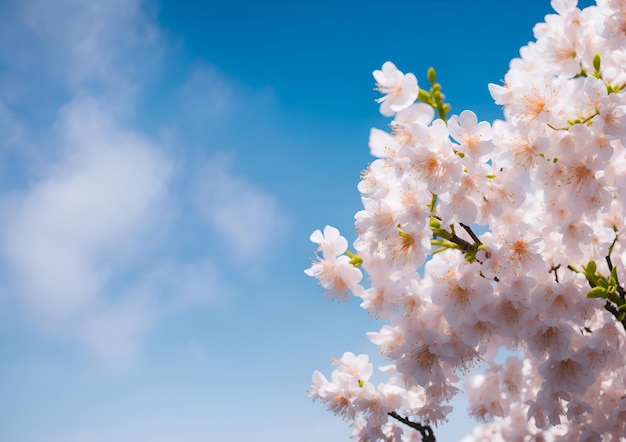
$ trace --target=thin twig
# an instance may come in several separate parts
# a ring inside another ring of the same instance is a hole
[[[482,243],[475,233],[473,231],[470,226],[468,226],[462,223],[460,223],[461,227],[466,231],[475,242],[477,244],[480,246]]]
[[[612,272],[613,266],[611,259],[609,255],[608,254],[605,258],[610,272],[611,270]]]
[[[409,419],[402,416],[395,412],[390,412],[389,415],[390,416],[410,427],[416,429],[420,433],[422,438],[422,442],[436,442],[436,440],[432,428],[428,425],[422,425],[418,423],[410,421]]]
[[[449,241],[460,246],[461,250],[465,252],[467,252],[474,249],[474,246],[467,241],[459,237],[455,234],[450,238],[447,240]]]
[[[559,283],[559,279],[557,271],[561,266],[561,264],[560,264],[556,266],[552,266],[549,272],[550,273],[554,272],[555,278],[555,280],[557,284]]]

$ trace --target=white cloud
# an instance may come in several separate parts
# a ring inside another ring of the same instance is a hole
[[[3,141],[0,146],[1,150],[14,148],[23,136],[23,129],[22,125],[11,111],[0,100],[0,136]]]
[[[160,223],[155,217],[164,214],[163,208],[171,167],[169,160],[149,141],[132,131],[121,128],[92,101],[87,100],[69,104],[59,125],[67,154],[60,163],[52,167],[47,177],[36,183],[10,205],[11,212],[4,214],[6,225],[2,232],[2,256],[15,277],[16,287],[30,306],[47,316],[62,319],[88,309],[100,292],[107,279],[128,253],[141,246],[139,242]]]
[[[162,264],[138,275],[138,280],[109,297],[101,296],[92,310],[81,317],[74,332],[76,338],[88,346],[97,359],[110,368],[123,368],[134,362],[139,354],[144,335],[150,331],[160,319],[190,308],[204,305],[215,306],[230,300],[232,293],[221,279],[220,273],[213,263],[203,260],[186,263],[173,262]]]
[[[89,347],[97,359],[109,367],[114,368],[124,367],[133,362],[138,355],[143,335],[150,329],[157,317],[158,312],[155,300],[149,297],[137,297],[125,296],[116,301],[108,303],[82,318],[81,318],[76,330],[77,337]]]
[[[143,281],[143,292],[157,294],[163,299],[163,304],[169,309],[175,311],[199,305],[218,306],[228,303],[234,295],[233,290],[223,281],[219,268],[212,262],[206,259],[197,259],[190,262],[164,262],[146,274]]]
[[[62,147],[61,159],[48,167],[46,173],[22,192],[5,197],[1,216],[3,227],[0,233],[0,255],[8,284],[3,289],[10,289],[33,318],[47,331],[83,342],[98,359],[109,365],[123,365],[132,360],[137,353],[142,337],[158,317],[161,309],[159,297],[129,289],[127,283],[118,281],[139,264],[137,274],[130,277],[131,284],[144,276],[140,265],[165,235],[175,210],[168,189],[172,172],[172,162],[159,145],[132,129],[123,127],[96,99],[78,99],[65,106],[56,125]]]
[[[66,433],[58,437],[51,435],[49,440],[52,442],[99,442],[105,440],[98,433],[89,431],[73,431],[75,432]]]
[[[171,226],[180,214],[171,189],[174,164],[162,146],[133,129],[120,124],[103,103],[93,98],[82,98],[71,102],[62,109],[55,127],[62,145],[60,161],[47,167],[46,174],[22,192],[5,197],[0,214],[0,258],[9,284],[2,289],[10,288],[34,318],[47,330],[84,343],[96,358],[108,366],[124,366],[136,357],[143,337],[162,317],[199,305],[215,306],[228,301],[234,293],[221,280],[220,270],[211,262],[201,257],[188,262],[164,253],[158,246],[175,239]]]
[[[222,281],[221,266],[207,260],[216,244],[207,244],[207,254],[189,257],[171,245],[177,241],[176,223],[190,215],[179,212],[191,198],[209,229],[197,234],[215,238],[237,263],[250,263],[272,252],[275,241],[288,226],[286,212],[276,198],[245,177],[232,173],[228,161],[216,155],[192,184],[198,186],[190,191],[175,187],[188,176],[193,176],[185,148],[173,153],[130,123],[135,120],[139,93],[158,73],[162,55],[169,51],[158,25],[140,0],[114,0],[90,3],[80,0],[18,0],[0,3],[0,61],[4,68],[0,75],[0,133],[11,146],[11,162],[21,172],[18,179],[0,181],[0,185],[19,191],[0,193],[0,296],[10,309],[14,300],[42,329],[84,343],[100,361],[117,366],[135,358],[143,336],[167,315],[199,305],[218,305],[231,299],[235,291]],[[249,95],[259,103],[271,102],[271,91],[251,95],[215,68],[197,63],[181,87],[171,92],[172,116],[211,128],[228,126],[239,110],[249,104]],[[175,143],[189,143],[182,132],[171,135]],[[167,121],[175,130],[182,125]]]
[[[52,2],[45,0],[16,0],[0,3],[0,56],[5,68],[0,77],[2,88],[0,95],[10,102],[20,103],[37,99],[45,106],[50,97],[58,98],[68,91],[72,94],[86,91],[106,94],[110,102],[121,101],[118,112],[129,112],[129,106],[133,104],[128,98],[133,97],[141,87],[155,77],[166,49],[158,25],[141,0],[109,0],[103,1],[57,0]]]
[[[196,204],[200,213],[216,233],[232,258],[241,263],[248,264],[272,253],[277,240],[283,236],[290,223],[288,214],[277,199],[257,185],[244,177],[235,175],[231,170],[230,159],[216,154],[207,163],[197,184]]]
[[[183,117],[194,123],[212,124],[216,119],[221,120],[232,116],[232,113],[240,103],[241,99],[231,81],[215,67],[198,63],[191,70],[187,78],[178,91],[178,105],[184,113]]]

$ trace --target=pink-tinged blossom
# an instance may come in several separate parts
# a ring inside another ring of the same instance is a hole
[[[594,308],[594,304],[597,304],[598,300],[588,299],[585,295],[588,291],[588,283],[584,276],[580,274],[563,273],[559,284],[541,283],[533,290],[530,303],[536,307],[537,312],[544,312],[546,316],[555,320],[562,320],[574,321],[578,323],[584,322],[589,319]]]
[[[567,404],[567,411],[566,415],[568,420],[574,423],[579,424],[584,422],[587,414],[593,412],[593,407],[589,404],[581,400],[573,400]]]
[[[467,110],[462,112],[459,116],[455,115],[451,116],[448,122],[448,129],[453,139],[460,144],[455,148],[464,154],[469,156],[477,160],[484,161],[489,153],[494,150],[494,144],[490,141],[493,137],[493,132],[489,123],[484,121],[478,122],[476,114]]]
[[[402,322],[396,326],[384,325],[379,332],[368,332],[366,335],[373,344],[377,345],[379,349],[379,353],[387,357],[390,357],[398,351],[402,346],[403,348],[406,339],[404,329],[403,331]]]
[[[539,358],[546,354],[558,357],[567,355],[570,350],[569,345],[571,337],[574,333],[574,329],[569,324],[562,322],[558,322],[549,317],[545,317],[540,313],[531,320],[524,327],[525,340],[527,343],[528,350]]]
[[[574,354],[569,356],[549,357],[544,363],[540,365],[538,370],[542,377],[547,381],[551,391],[558,392],[572,393],[578,395],[583,395],[588,387],[595,381],[595,376],[589,365],[585,364],[586,360],[578,355]]]
[[[469,164],[465,161],[465,172],[461,175],[456,188],[451,189],[447,192],[440,195],[441,203],[438,208],[441,218],[446,223],[455,222],[460,222],[470,226],[478,220],[480,210],[479,209],[484,202],[484,196],[488,191],[488,186],[485,178],[488,174],[486,166],[482,164]]]
[[[538,162],[545,161],[546,155],[549,155],[550,141],[548,137],[543,136],[530,126],[526,125],[513,128],[501,121],[497,121],[493,123],[494,138],[494,142],[503,149],[498,153],[499,157],[498,162],[499,166],[505,166],[519,168],[529,171],[537,166]]]
[[[612,94],[601,98],[600,102],[598,119],[602,123],[602,128],[596,128],[601,130],[611,139],[619,139],[623,144],[626,143],[626,138],[625,134],[626,130],[626,102],[624,93]]]
[[[545,247],[545,240],[535,232],[530,226],[524,224],[520,224],[509,228],[506,234],[501,234],[504,241],[504,253],[510,264],[510,268],[513,273],[518,274],[530,273],[545,268],[545,263],[541,255]]]
[[[318,229],[313,232],[310,237],[311,242],[318,244],[319,248],[318,250],[322,252],[324,258],[332,258],[343,254],[347,249],[348,244],[346,239],[342,236],[340,234],[339,230],[331,226],[325,226],[323,233]]]
[[[392,62],[387,61],[383,65],[381,70],[374,70],[373,75],[377,83],[377,90],[385,96],[375,100],[381,104],[380,111],[383,116],[392,116],[396,113],[411,106],[417,98],[419,88],[415,75],[411,73],[405,74],[396,68]]]
[[[489,177],[487,180],[487,191],[483,196],[478,224],[483,225],[500,222],[502,217],[509,214],[514,213],[515,209],[519,208],[524,201],[525,197],[525,192],[519,179],[509,170],[492,166],[494,170],[490,171]]]
[[[540,429],[544,429],[546,427],[548,419],[544,407],[540,404],[539,404],[534,400],[530,400],[525,403],[528,405],[528,420],[534,420],[536,427]]]
[[[312,375],[312,379],[313,383],[309,390],[309,396],[314,400],[318,400],[324,398],[326,395],[326,388],[329,383],[326,377],[316,369]]]
[[[427,127],[433,120],[435,115],[435,111],[431,106],[424,103],[419,102],[413,104],[407,108],[400,111],[396,114],[392,123],[391,122],[393,130],[398,126],[407,126],[411,124],[420,124]]]
[[[449,140],[449,134],[445,123],[441,120],[435,120],[429,128],[423,128],[417,125],[413,128],[416,132],[416,137],[422,140],[419,144],[405,148],[405,153],[412,167],[411,171],[416,173],[420,180],[424,181],[434,194],[444,193],[449,189],[461,178],[462,168],[459,157],[454,154],[453,145]]]
[[[609,419],[613,423],[613,427],[611,433],[621,437],[622,439],[626,438],[626,397],[622,396],[619,401],[618,405],[612,413]]]
[[[470,414],[476,419],[482,422],[486,422],[490,421],[495,417],[501,417],[505,415],[505,404],[500,392],[498,376],[491,373],[488,375],[474,375],[471,379],[470,383],[466,386],[468,394],[468,398],[470,403]]]
[[[533,76],[523,75],[511,70],[505,77],[506,84],[504,90],[497,86],[491,86],[490,90],[497,103],[505,105],[506,114],[514,124],[524,123],[528,124],[541,123],[548,123],[558,127],[566,121],[560,113],[559,102],[562,84],[559,80],[545,76]]]
[[[377,159],[370,164],[361,174],[361,179],[357,187],[359,191],[364,197],[377,198],[384,198],[390,191],[391,187],[393,184],[389,182],[389,174],[394,172],[392,168],[387,160]]]
[[[395,157],[399,146],[395,139],[388,133],[376,128],[372,128],[370,131],[369,146],[371,155],[380,158],[391,158]]]
[[[476,263],[463,269],[463,274],[452,268],[447,268],[442,265],[434,266],[433,283],[431,294],[433,303],[443,308],[443,315],[451,326],[456,327],[465,322],[475,322],[475,315],[487,304],[493,302],[493,286],[488,280],[479,276],[480,270],[480,265]]]
[[[588,224],[584,223],[580,220],[575,221],[573,220],[568,223],[564,223],[559,226],[559,230],[562,235],[562,242],[568,254],[572,256],[581,256],[590,244],[592,240],[593,229]]]
[[[308,275],[317,278],[322,286],[327,290],[326,294],[332,299],[342,302],[348,301],[349,291],[360,293],[360,286],[357,284],[362,280],[362,275],[361,271],[350,263],[350,259],[345,254],[334,259],[320,259],[312,263],[311,267],[304,272]]]
[[[352,419],[356,416],[357,410],[354,404],[354,400],[359,397],[361,386],[356,378],[345,373],[335,370],[331,375],[331,382],[326,386],[323,397],[330,411],[337,415],[341,415],[344,419]]]
[[[625,29],[626,31],[626,4],[620,0],[597,0],[598,7],[605,16],[606,20],[605,21],[604,35],[613,46],[618,46],[626,40]]]
[[[311,234],[310,240],[319,245],[318,251],[322,253],[321,258],[318,254],[317,261],[313,261],[310,268],[305,270],[305,273],[318,279],[320,283],[327,291],[327,295],[332,298],[342,302],[347,301],[349,292],[360,293],[361,288],[358,284],[362,278],[362,272],[352,264],[349,257],[343,254],[347,249],[347,240],[341,235],[337,229],[331,226],[326,226],[323,234],[319,229]]]
[[[343,371],[353,376],[355,376],[361,381],[367,381],[371,376],[373,371],[373,367],[369,360],[368,355],[364,354],[356,355],[351,352],[346,352],[340,359],[335,361],[335,364]]]
[[[561,75],[572,77],[580,72],[581,35],[584,31],[581,24],[580,10],[576,8],[576,2],[559,0],[550,2],[552,6],[559,14],[546,16],[546,26],[542,28],[542,34],[538,36],[538,41],[536,47],[537,52],[536,57],[542,60]]]
[[[452,410],[452,407],[448,405],[442,405],[435,403],[429,403],[420,408],[415,414],[421,421],[426,422],[436,428],[440,424],[448,421],[447,416]]]

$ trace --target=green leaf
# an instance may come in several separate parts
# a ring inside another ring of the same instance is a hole
[[[596,268],[596,263],[592,260],[587,264],[586,268],[584,265],[583,267],[586,276],[593,275],[595,275],[597,267]]]
[[[605,288],[600,287],[596,287],[587,293],[587,298],[605,298],[608,296],[607,291]]]
[[[440,223],[438,219],[433,216],[431,216],[429,220],[429,225],[431,229],[432,230],[434,231],[440,229]]]
[[[593,59],[593,66],[596,72],[598,72],[600,71],[601,61],[600,54],[596,54]]]

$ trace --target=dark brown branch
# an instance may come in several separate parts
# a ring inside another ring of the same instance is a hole
[[[608,301],[607,301],[604,308],[608,311],[621,323],[626,331],[626,315],[615,307]],[[626,300],[626,291],[618,282],[616,289],[618,295],[621,300]],[[610,254],[605,257],[609,271],[613,272],[613,265]]]
[[[623,327],[626,332],[626,316],[624,312],[620,312],[609,300],[605,304],[604,308],[613,315],[616,319]]]
[[[479,246],[483,244],[473,231],[470,226],[468,226],[462,223],[460,223],[461,227],[466,231],[475,242],[477,245],[478,243]]]
[[[447,240],[459,246],[463,252],[467,252],[474,249],[475,246],[471,244],[467,241],[459,237],[455,234],[450,238]]]
[[[612,271],[614,266],[613,265],[610,255],[611,250],[612,252],[613,245],[615,244],[615,240],[613,244],[609,249],[609,254],[605,258],[609,271]],[[626,300],[626,290],[620,285],[622,284],[618,284],[616,288],[617,291],[622,300]],[[625,327],[626,329],[626,324]]]
[[[411,421],[395,412],[390,412],[389,415],[395,419],[416,430],[420,433],[422,438],[422,442],[436,442],[436,440],[432,428],[428,425],[422,425],[418,423]]]
[[[549,272],[550,273],[554,272],[555,278],[555,280],[557,284],[559,283],[559,279],[557,271],[561,266],[561,264],[556,265],[558,266],[552,266]]]

